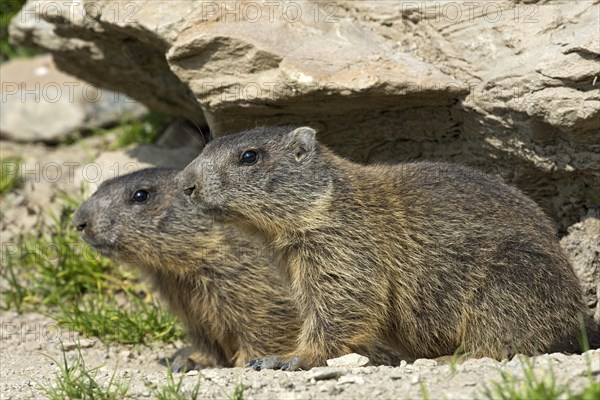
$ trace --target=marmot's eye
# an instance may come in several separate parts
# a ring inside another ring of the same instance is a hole
[[[258,159],[258,155],[256,151],[252,150],[248,150],[243,152],[240,159],[240,163],[242,164],[251,165],[256,163]]]
[[[145,190],[137,190],[133,195],[131,200],[134,202],[142,203],[146,201],[148,199],[149,195],[149,193]]]

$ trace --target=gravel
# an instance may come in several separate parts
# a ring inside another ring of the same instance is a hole
[[[321,399],[328,398],[348,400],[374,398],[386,399],[421,398],[475,399],[484,397],[483,391],[491,382],[500,380],[500,371],[506,371],[521,379],[524,375],[520,359],[500,362],[487,358],[469,360],[453,366],[438,363],[434,360],[420,359],[412,363],[402,363],[399,367],[373,366],[347,368],[335,367],[318,367],[308,371],[290,372],[266,370],[256,371],[249,368],[209,369],[173,375],[175,382],[182,378],[182,390],[190,392],[200,382],[199,399],[230,399],[237,384],[244,386],[244,399]],[[164,345],[152,347],[121,345],[108,346],[97,340],[83,338],[71,331],[59,329],[54,321],[40,314],[4,312],[2,318],[0,385],[0,399],[31,399],[44,397],[39,385],[53,385],[59,372],[58,367],[50,357],[62,362],[61,346],[65,348],[67,359],[72,361],[77,355],[76,342],[80,342],[81,352],[88,369],[97,368],[96,379],[101,385],[107,385],[116,369],[116,378],[129,383],[127,398],[153,398],[153,389],[167,383],[167,369],[161,360],[178,350],[176,345]],[[568,387],[577,392],[587,385],[590,368],[595,380],[600,378],[600,350],[592,350],[582,355],[548,354],[530,358],[534,372],[540,376],[550,376],[551,370],[558,384]]]

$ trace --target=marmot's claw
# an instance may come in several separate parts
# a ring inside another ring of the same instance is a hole
[[[246,365],[246,367],[251,367],[255,370],[270,369],[277,369],[287,371],[294,371],[300,368],[301,362],[299,357],[295,356],[291,358],[286,357],[274,356],[268,356],[261,359],[256,359],[249,361]]]
[[[184,366],[180,365],[175,365],[171,366],[172,373],[179,373],[184,372]]]
[[[298,356],[294,356],[287,362],[282,364],[280,368],[281,370],[288,371],[295,371],[301,368],[302,362],[301,363],[301,358]]]

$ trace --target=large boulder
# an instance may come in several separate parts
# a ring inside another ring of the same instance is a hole
[[[320,139],[345,156],[361,162],[394,162],[399,160],[432,159],[464,162],[503,176],[530,194],[555,220],[563,232],[590,208],[600,206],[600,93],[597,80],[600,49],[597,35],[600,11],[599,2],[501,1],[497,2],[307,1],[286,2],[141,0],[134,2],[84,0],[61,6],[55,1],[30,1],[10,25],[11,40],[50,51],[61,69],[97,85],[123,92],[153,108],[174,115],[180,115],[209,126],[214,136],[265,124],[310,124],[320,131]]]

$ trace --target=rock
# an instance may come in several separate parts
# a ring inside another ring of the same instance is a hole
[[[332,359],[327,360],[327,365],[330,367],[337,367],[350,368],[363,367],[369,364],[370,360],[366,357],[355,353],[351,353],[338,358]]]
[[[336,379],[343,375],[347,374],[348,370],[340,368],[320,367],[313,367],[306,375],[307,380],[311,380],[313,379],[317,381],[321,380]]]
[[[405,379],[408,375],[403,371],[399,369],[395,369],[389,376],[389,379],[394,380]]]
[[[186,117],[220,135],[262,124],[310,124],[320,131],[320,139],[342,155],[361,162],[395,162],[399,160],[432,159],[466,163],[499,175],[520,187],[542,205],[564,233],[594,201],[588,194],[590,188],[600,186],[600,116],[597,61],[600,50],[597,32],[600,4],[596,2],[499,1],[495,2],[362,2],[343,0],[332,2],[183,2],[175,7],[164,1],[143,0],[131,2],[83,0],[64,7],[55,2],[30,0],[9,26],[12,41],[52,52],[60,69],[101,87],[121,91],[157,110]]]
[[[365,381],[363,377],[355,375],[346,375],[342,376],[338,379],[337,384],[364,384]]]
[[[418,359],[413,362],[413,366],[416,367],[430,367],[435,366],[438,364],[436,360],[430,359]]]
[[[52,339],[48,341],[55,344],[56,348],[60,350],[65,352],[69,352],[77,349],[81,350],[82,349],[92,348],[99,340],[92,337],[88,338],[82,337],[77,336],[75,340],[72,339],[64,341],[59,340],[56,333],[53,337],[49,337],[45,339]]]
[[[185,115],[203,122],[202,114],[188,89],[170,71],[165,59],[168,44],[187,26],[181,23],[197,6],[194,2],[181,2],[175,7],[167,2],[146,1],[152,5],[141,3],[128,4],[117,1],[98,2],[92,1],[76,2],[64,5],[43,0],[28,2],[14,20],[16,28],[9,28],[12,40],[44,48],[55,54],[55,59],[60,68],[68,73],[81,77],[92,84],[127,94],[154,109],[175,115]],[[71,36],[67,31],[77,30],[86,34]],[[62,26],[58,36],[55,24]],[[127,29],[134,26],[133,33]]]
[[[410,379],[410,383],[414,385],[421,383],[420,375],[418,373],[414,373],[411,377]]]
[[[600,210],[596,209],[591,209],[583,220],[569,227],[567,235],[561,239],[561,245],[567,254],[574,269],[580,281],[589,310],[596,323],[600,325],[600,214]]]
[[[552,362],[560,363],[565,362],[568,358],[568,356],[563,353],[552,353],[551,355],[550,353],[550,358],[554,361]]]
[[[192,121],[185,119],[177,118],[170,122],[161,134],[156,143],[157,146],[165,148],[173,148],[192,147],[200,149],[210,140],[210,136],[208,127],[200,127]]]
[[[2,90],[2,106],[3,110],[0,114],[0,137],[14,141],[55,143],[65,139],[79,131],[93,129],[116,123],[126,117],[138,117],[148,112],[143,105],[122,94],[97,88],[86,82],[75,78],[57,70],[51,56],[44,55],[29,59],[19,59],[7,62],[0,67]]]
[[[518,366],[522,366],[523,363],[528,361],[528,357],[522,354],[515,354],[511,360],[507,361],[505,365],[511,367]]]
[[[202,377],[207,380],[211,380],[219,378],[221,375],[217,369],[203,369],[202,372]]]

